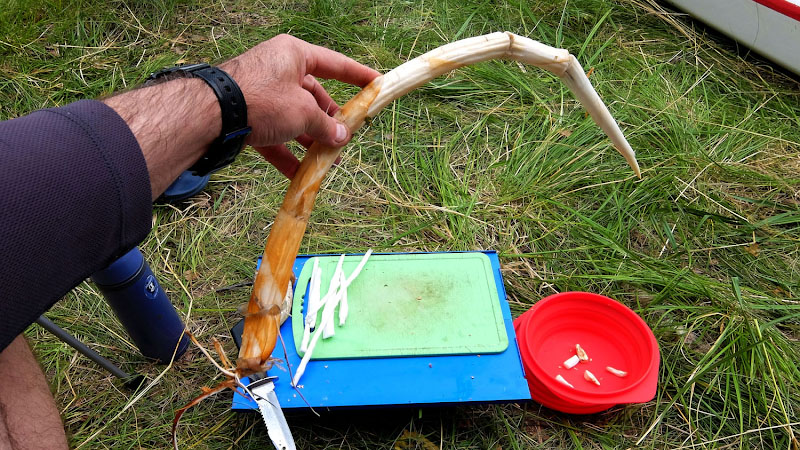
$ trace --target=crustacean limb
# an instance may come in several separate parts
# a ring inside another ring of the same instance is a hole
[[[591,85],[580,64],[567,50],[554,48],[533,40],[507,32],[499,32],[454,42],[435,49],[401,65],[372,82],[340,109],[336,116],[354,132],[363,124],[366,118],[375,116],[384,107],[394,100],[438,76],[454,69],[492,59],[509,59],[540,67],[553,73],[565,83],[626,160],[637,176],[642,176],[634,153],[615,121]],[[309,149],[290,185],[267,241],[262,261],[248,305],[242,342],[237,363],[237,373],[242,376],[267,370],[279,327],[279,314],[293,264],[322,180],[340,153],[341,148],[328,147],[315,142]]]

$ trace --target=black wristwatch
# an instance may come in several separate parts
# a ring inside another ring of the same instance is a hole
[[[150,75],[147,80],[154,80],[191,77],[201,78],[211,87],[218,99],[221,108],[222,128],[221,134],[213,141],[205,155],[189,169],[197,175],[202,176],[226,166],[233,162],[244,146],[245,139],[252,129],[247,125],[247,108],[244,96],[241,90],[234,80],[224,71],[216,67],[202,63],[178,66],[161,70]]]

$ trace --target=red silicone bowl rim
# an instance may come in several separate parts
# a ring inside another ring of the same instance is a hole
[[[528,368],[524,366],[526,370],[526,378],[531,396],[531,399],[548,408],[565,413],[572,414],[593,414],[607,410],[617,405],[619,403],[610,403],[584,402],[574,401],[564,397],[559,396],[555,393],[549,390]],[[515,330],[519,327],[524,327],[530,318],[530,315],[526,316],[527,312],[514,321]],[[518,344],[521,354],[529,352],[525,341],[518,339]]]
[[[525,341],[525,351],[521,351],[521,355],[525,368],[545,386],[552,392],[562,398],[581,403],[627,403],[623,401],[617,401],[613,397],[620,397],[633,392],[645,381],[658,364],[660,357],[657,342],[652,332],[645,322],[633,311],[621,303],[608,297],[598,294],[585,292],[571,291],[552,295],[541,300],[525,313],[519,325],[518,341]],[[527,345],[525,331],[538,310],[555,302],[568,300],[575,298],[588,299],[594,301],[599,301],[617,310],[637,325],[647,340],[651,356],[647,369],[643,371],[641,376],[626,387],[618,390],[604,393],[580,392],[575,392],[548,377],[546,372],[537,362]]]

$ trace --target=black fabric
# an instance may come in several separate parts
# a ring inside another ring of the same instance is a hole
[[[125,123],[111,108],[100,102],[84,100],[63,107],[38,111],[23,117],[0,123],[0,351],[31,323],[70,290],[94,272],[106,266],[144,239],[150,229],[152,208],[149,176],[144,158],[134,136]]]

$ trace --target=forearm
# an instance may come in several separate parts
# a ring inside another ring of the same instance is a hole
[[[5,349],[0,352],[0,377],[3,381],[0,385],[0,448],[17,450],[46,448],[55,450],[67,448],[67,442],[60,416],[44,374],[22,335],[20,335]]]
[[[139,143],[148,168],[153,199],[157,198],[183,171],[187,169],[205,153],[211,143],[221,132],[221,114],[217,98],[209,86],[202,79],[178,79],[127,92],[102,100],[119,114],[128,125]]]
[[[348,128],[333,118],[338,106],[314,77],[331,78],[363,87],[380,74],[336,52],[310,44],[287,35],[279,35],[218,66],[237,83],[246,101],[248,124],[252,129],[246,141],[290,178],[299,164],[296,158],[285,146],[285,142],[296,139],[305,147],[314,141],[341,148],[351,137]],[[222,130],[221,110],[217,99],[211,88],[198,78],[185,78],[127,92],[105,100],[127,123],[140,144],[150,175],[153,199],[157,197],[186,169],[199,159]]]

